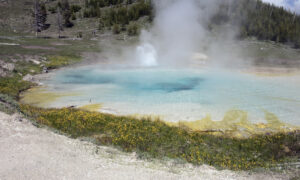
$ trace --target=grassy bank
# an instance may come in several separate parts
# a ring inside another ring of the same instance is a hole
[[[23,91],[35,86],[35,84],[29,81],[22,80],[25,75],[32,75],[37,74],[42,72],[42,66],[45,66],[48,70],[53,69],[72,64],[79,62],[82,58],[79,56],[48,56],[47,61],[40,65],[37,65],[30,62],[23,61],[19,61],[14,64],[15,67],[13,71],[9,72],[9,76],[5,77],[0,77],[0,94],[4,94],[14,98],[14,99],[18,99],[19,94]]]
[[[4,72],[4,75],[0,76],[0,94],[4,94],[14,98],[14,99],[18,99],[19,93],[35,85],[22,79],[27,75],[33,75],[42,73],[43,69],[56,69],[60,67],[70,65],[78,62],[82,60],[82,52],[100,52],[98,42],[89,40],[80,40],[60,39],[48,38],[50,39],[38,38],[34,38],[22,36],[9,36],[6,38],[0,36],[0,42],[6,42],[19,44],[13,47],[4,45],[0,46],[0,65],[1,63],[0,72]],[[10,69],[5,68],[5,65],[10,66]]]
[[[154,121],[146,118],[140,119],[129,117],[122,117],[75,109],[43,109],[34,107],[27,105],[20,105],[23,113],[34,119],[39,123],[56,129],[73,137],[91,137],[95,139],[97,143],[105,145],[111,145],[119,147],[125,151],[130,152],[135,151],[144,157],[160,158],[165,157],[179,159],[198,165],[205,164],[211,165],[218,168],[236,170],[248,170],[258,168],[271,168],[276,166],[285,162],[290,162],[299,158],[300,143],[300,136],[299,132],[294,132],[286,134],[282,133],[269,135],[259,135],[246,139],[241,139],[226,137],[220,137],[189,130],[183,127],[171,127],[158,120]]]
[[[23,81],[21,77],[16,75],[17,76],[9,77],[0,77],[0,92],[1,94],[5,94],[10,96],[16,99],[21,91],[25,90],[29,88],[34,84],[32,83],[27,81]]]

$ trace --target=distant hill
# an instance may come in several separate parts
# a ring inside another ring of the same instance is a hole
[[[298,48],[300,47],[300,16],[296,14],[286,10],[282,7],[279,7],[272,5],[264,3],[260,0],[224,0],[223,4],[220,8],[219,13],[212,19],[212,23],[218,24],[227,23],[238,26],[240,30],[240,37],[243,38],[253,36],[260,40],[269,40],[282,43],[287,43],[292,45]],[[229,1],[233,1],[233,3],[228,3]]]
[[[255,37],[260,40],[269,40],[282,43],[287,43],[299,49],[300,45],[300,16],[279,7],[261,2],[261,0],[223,0],[219,10],[211,20],[211,24],[207,28],[215,27],[220,25],[229,24],[238,27],[239,31],[239,38]],[[65,28],[64,34],[68,36],[75,36],[80,33],[88,36],[95,32],[103,32],[110,31],[117,34],[123,32],[132,35],[137,34],[140,27],[152,21],[154,15],[151,0],[69,0],[72,15],[71,20],[75,25],[71,28]],[[1,31],[15,31],[23,33],[32,33],[32,21],[31,12],[34,0],[0,0],[0,23]],[[48,11],[47,21],[50,25],[50,28],[41,33],[44,35],[56,36],[57,32],[57,5],[60,0],[44,0]]]

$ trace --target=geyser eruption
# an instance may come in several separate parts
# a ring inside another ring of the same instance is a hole
[[[243,50],[238,47],[235,39],[237,31],[234,25],[226,24],[212,26],[212,21],[219,11],[223,1],[215,0],[155,0],[152,1],[155,8],[155,18],[151,27],[151,28],[142,31],[140,38],[140,43],[136,50],[136,59],[140,62],[141,66],[155,66],[155,65],[172,67],[190,67],[190,65],[201,65],[206,64],[213,68],[220,67],[224,68],[231,67],[235,64],[242,64],[241,60],[243,57]],[[228,0],[227,4],[232,1]]]
[[[137,47],[136,52],[136,56],[138,60],[139,61],[141,66],[151,67],[156,66],[157,66],[157,54],[155,49],[152,45],[148,43],[145,43]]]
[[[206,30],[202,27],[201,20],[198,18],[201,17],[201,8],[199,8],[198,0],[187,0],[161,1],[156,0],[154,4],[156,11],[156,16],[152,28],[148,31],[143,31],[140,38],[141,42],[136,51],[137,58],[142,66],[167,65],[181,65],[187,62],[198,49],[197,49],[205,36]]]

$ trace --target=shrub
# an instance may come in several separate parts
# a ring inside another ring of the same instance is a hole
[[[135,23],[131,22],[128,27],[127,30],[128,35],[132,36],[140,34],[139,33],[139,28],[137,23]]]
[[[55,7],[49,7],[48,10],[49,11],[53,14],[57,12],[57,7],[53,6]]]
[[[53,69],[64,66],[75,63],[81,60],[79,59],[81,58],[74,56],[49,56],[47,59],[48,61],[46,65],[47,68],[49,69]]]
[[[103,22],[102,19],[99,19],[98,31],[99,29],[100,31],[105,27]]]
[[[83,33],[82,32],[78,32],[78,33],[77,37],[80,38],[84,37],[83,36]]]
[[[115,34],[119,34],[121,30],[120,31],[120,26],[118,24],[114,24],[113,27],[113,33]]]
[[[72,13],[75,13],[80,11],[81,10],[81,6],[77,5],[71,5],[71,7],[70,8]]]
[[[76,14],[74,13],[72,13],[71,19],[74,20],[76,20]]]

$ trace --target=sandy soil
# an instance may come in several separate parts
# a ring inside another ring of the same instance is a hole
[[[278,179],[287,179],[288,177],[284,175],[269,173],[250,174],[245,172],[219,171],[211,167],[207,166],[194,167],[188,164],[181,164],[177,162],[169,160],[159,160],[147,161],[138,159],[134,153],[129,154],[121,152],[112,148],[93,145],[94,144],[88,142],[69,138],[46,129],[33,126],[31,122],[16,114],[12,116],[0,112],[0,180],[13,179],[31,179],[35,180],[46,179],[102,179],[199,179]]]
[[[252,67],[241,71],[241,72],[258,75],[259,76],[288,76],[299,75],[300,73],[300,69],[297,67],[293,68],[279,67]]]

